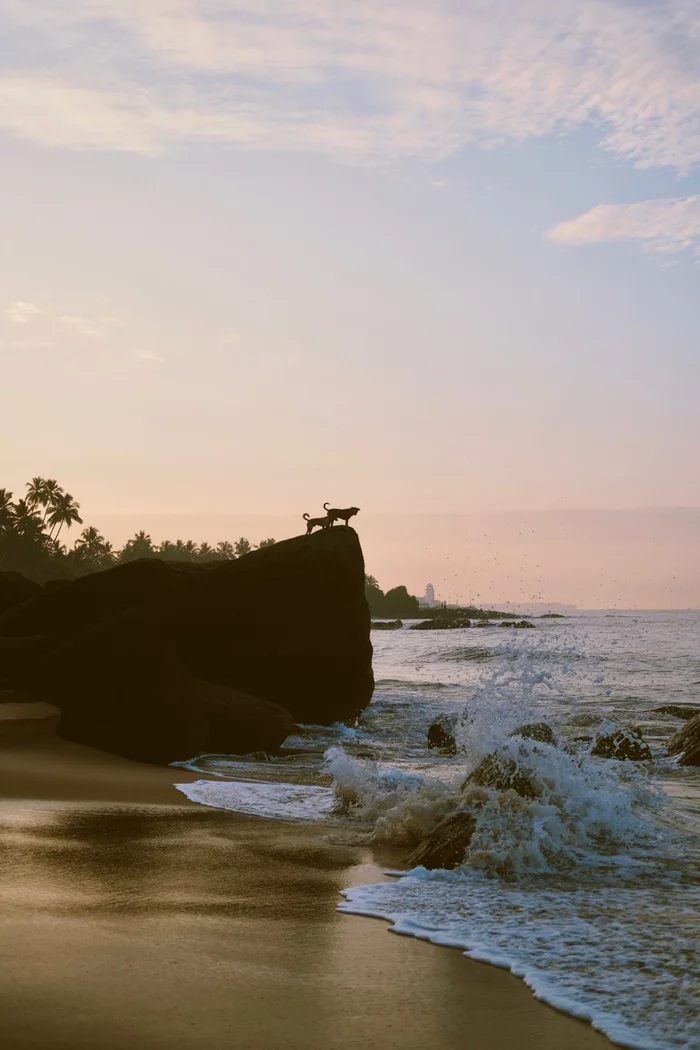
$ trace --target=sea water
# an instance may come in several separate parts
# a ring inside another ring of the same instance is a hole
[[[700,1045],[700,769],[683,768],[665,754],[664,743],[684,722],[657,710],[665,704],[700,706],[700,614],[687,612],[577,614],[563,619],[537,619],[535,631],[491,627],[439,632],[375,632],[375,699],[355,727],[302,727],[287,745],[310,748],[308,754],[264,762],[229,756],[203,756],[183,766],[203,772],[207,778],[180,788],[192,799],[211,806],[280,819],[336,821],[374,842],[411,847],[458,807],[470,810],[476,829],[460,867],[451,872],[414,869],[389,882],[346,890],[340,910],[386,918],[397,932],[464,949],[466,955],[507,968],[524,979],[539,998],[589,1021],[620,1045],[648,1050],[697,1050]],[[504,749],[537,788],[537,798],[525,800],[512,791],[464,786],[465,777],[495,748]],[[618,728],[638,728],[652,749],[652,760],[637,764],[592,756],[596,737]],[[426,728],[439,717],[452,720],[459,753],[449,756],[426,749]],[[555,732],[555,746],[510,735],[520,724],[546,720]]]

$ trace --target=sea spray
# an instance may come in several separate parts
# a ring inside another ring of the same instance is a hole
[[[258,763],[224,758],[187,764],[215,776],[206,787],[189,786],[206,804],[268,816],[329,822],[364,840],[412,847],[455,809],[466,807],[475,817],[476,829],[457,871],[414,870],[394,882],[348,890],[342,909],[384,916],[402,932],[465,948],[472,956],[511,968],[545,1000],[593,1023],[622,1045],[658,1050],[696,1050],[700,1043],[698,1004],[700,1000],[700,770],[682,769],[662,749],[677,722],[659,709],[669,703],[693,703],[697,692],[697,614],[654,614],[608,617],[587,615],[560,621],[538,621],[538,631],[420,632],[387,632],[375,641],[377,693],[356,727],[300,727],[291,745],[310,748],[307,754]],[[653,753],[649,762],[622,762],[592,754],[599,736],[639,726]],[[464,782],[495,751],[534,788],[527,799],[507,787]],[[456,727],[458,753],[453,757],[425,747],[428,725],[442,717]],[[557,747],[510,734],[530,722],[548,722]],[[318,789],[297,796],[290,782]],[[248,783],[222,783],[227,774]],[[261,794],[259,781],[275,781]]]

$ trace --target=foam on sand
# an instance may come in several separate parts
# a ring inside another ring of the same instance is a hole
[[[175,787],[192,801],[211,807],[254,816],[294,821],[317,821],[332,816],[334,797],[332,788],[286,783],[274,783],[239,781],[228,782],[200,780],[193,783],[176,784]]]

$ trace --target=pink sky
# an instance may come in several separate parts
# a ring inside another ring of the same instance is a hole
[[[420,597],[429,581],[433,583],[438,598],[459,602],[473,601],[486,605],[548,601],[572,603],[582,608],[700,608],[700,510],[638,510],[624,511],[577,511],[436,515],[382,515],[363,510],[355,520],[365,553],[368,572],[376,576],[385,590],[402,583]],[[279,540],[304,531],[300,515],[162,515],[147,513],[135,516],[97,514],[90,518],[109,536],[121,543],[133,533],[135,524],[150,531],[154,540],[177,537],[212,542],[244,535],[256,542],[271,535]]]

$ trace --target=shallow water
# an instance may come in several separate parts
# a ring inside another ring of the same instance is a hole
[[[460,869],[449,873],[417,869],[393,882],[347,890],[341,909],[386,917],[403,933],[462,947],[469,955],[511,968],[543,999],[592,1022],[621,1045],[656,1050],[696,1050],[700,1045],[700,769],[683,769],[665,755],[664,741],[684,723],[657,710],[664,703],[700,705],[700,613],[661,613],[582,614],[559,620],[538,620],[536,631],[515,631],[497,627],[441,632],[374,632],[376,697],[356,727],[304,727],[287,744],[315,748],[316,754],[255,763],[226,756],[208,756],[186,764],[209,778],[181,788],[192,798],[211,806],[292,820],[336,820],[372,841],[409,846],[421,840],[445,816],[459,807],[471,810],[477,827]],[[485,788],[462,790],[463,779],[493,748],[503,748],[538,787],[535,800]],[[596,735],[615,727],[638,727],[653,751],[652,762],[634,763],[599,759],[590,754]],[[446,757],[425,747],[427,726],[439,716],[455,719],[459,754]],[[556,747],[509,736],[517,725],[545,719],[556,731]]]

